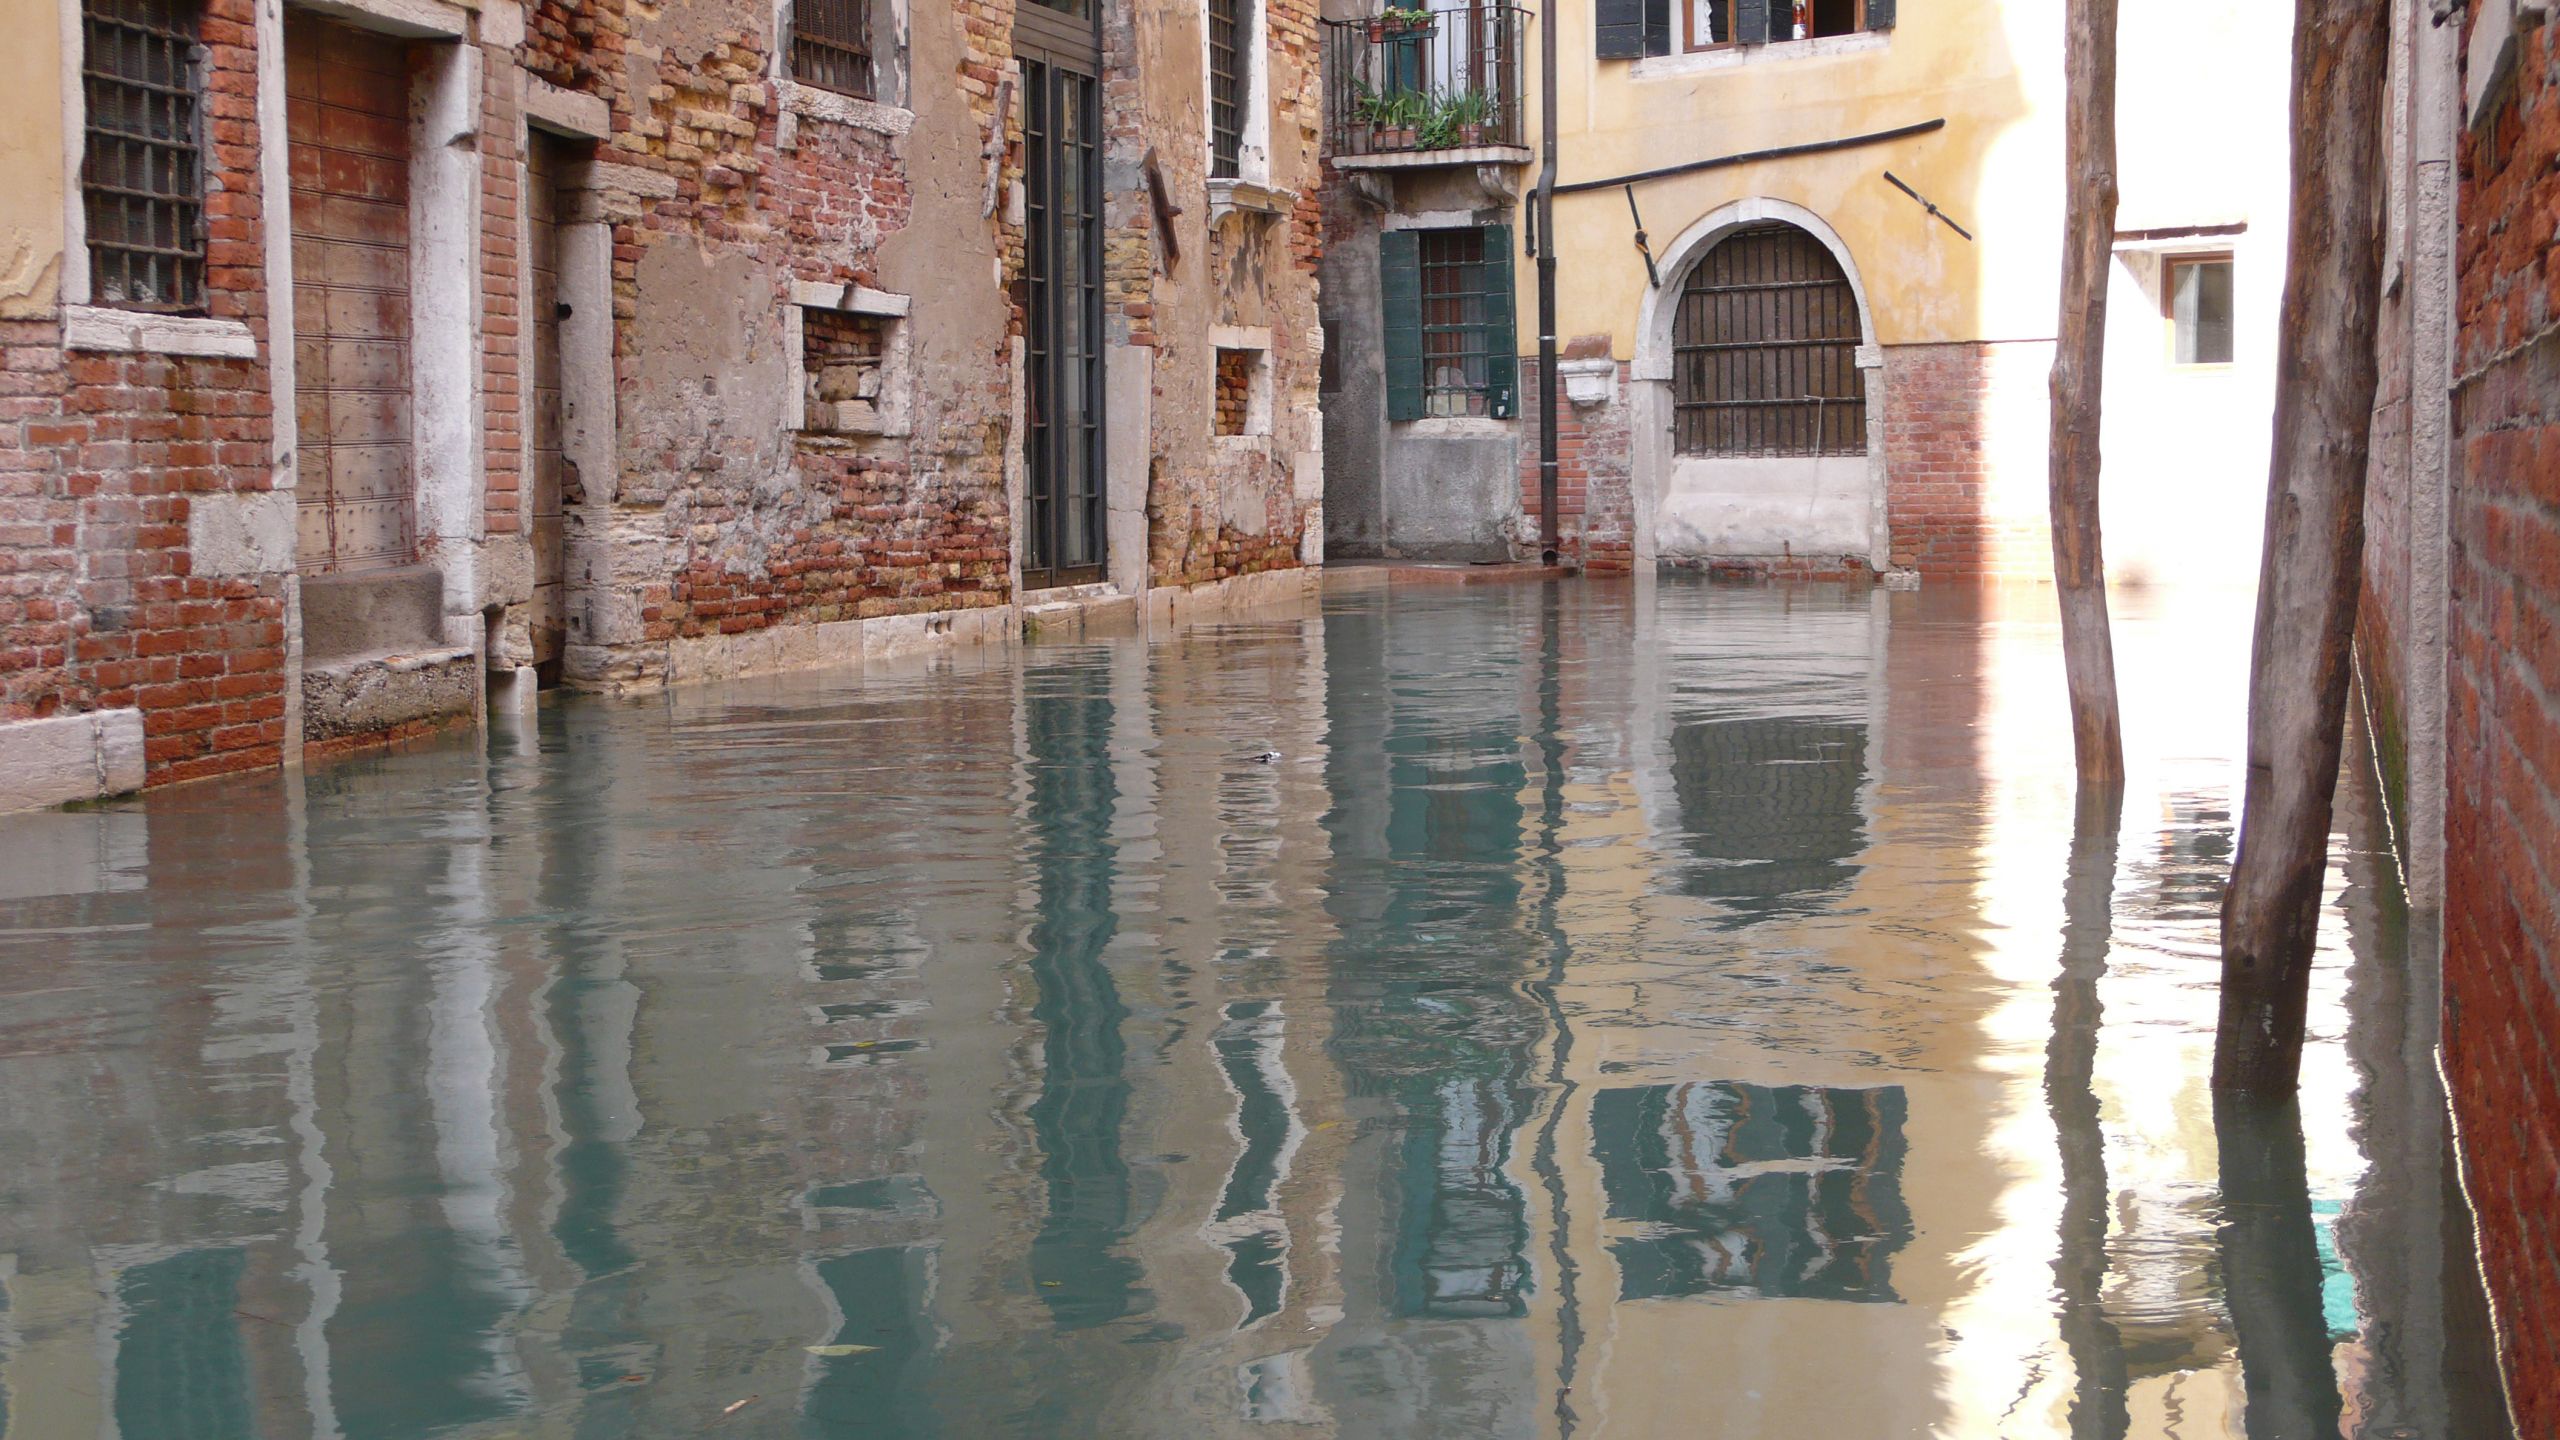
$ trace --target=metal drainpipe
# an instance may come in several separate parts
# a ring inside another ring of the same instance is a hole
[[[1560,557],[1557,505],[1559,469],[1557,348],[1556,247],[1552,204],[1557,174],[1556,149],[1558,87],[1557,0],[1547,0],[1540,17],[1541,45],[1540,171],[1535,202],[1536,210],[1539,353],[1540,536],[1543,565],[1555,565]]]

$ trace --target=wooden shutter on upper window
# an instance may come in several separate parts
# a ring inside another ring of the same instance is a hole
[[[1635,59],[1647,53],[1647,18],[1653,0],[1595,0],[1595,56],[1601,59]]]
[[[1756,45],[1768,43],[1771,38],[1771,0],[1734,0],[1733,10],[1734,40],[1741,45]]]
[[[1887,30],[1895,27],[1896,20],[1896,0],[1866,0],[1865,16],[1867,28],[1874,30]]]
[[[1672,24],[1671,0],[1646,0],[1644,11],[1644,53],[1649,56],[1669,55],[1673,49],[1671,28]]]
[[[1388,420],[1393,422],[1421,419],[1425,412],[1418,230],[1385,231],[1380,237],[1380,284],[1383,358]]]
[[[1518,361],[1515,327],[1516,304],[1513,277],[1513,244],[1510,226],[1483,226],[1483,272],[1485,348],[1486,414],[1494,418],[1511,418],[1517,415]]]

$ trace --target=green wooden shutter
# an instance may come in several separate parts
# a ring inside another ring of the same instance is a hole
[[[1421,419],[1425,413],[1419,266],[1419,231],[1391,230],[1380,235],[1380,283],[1387,418],[1393,422]]]
[[[1671,54],[1671,0],[1644,0],[1644,53],[1649,56],[1658,56]]]
[[[1487,410],[1493,418],[1514,418],[1518,413],[1518,361],[1515,327],[1516,300],[1514,291],[1512,227],[1496,225],[1483,228],[1485,304],[1484,331],[1486,350]]]
[[[1631,59],[1640,57],[1647,53],[1646,23],[1648,7],[1647,0],[1597,0],[1594,6],[1595,24],[1595,54],[1598,59]]]
[[[1734,0],[1733,11],[1735,40],[1742,45],[1756,45],[1768,43],[1770,39],[1771,11],[1770,0]]]
[[[1896,25],[1896,0],[1867,0],[1866,9],[1867,28],[1874,30],[1890,30]]]

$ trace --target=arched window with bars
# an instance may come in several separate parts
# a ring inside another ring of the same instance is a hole
[[[1685,276],[1673,323],[1674,449],[1681,455],[1723,456],[1855,455],[1867,451],[1866,379],[1856,360],[1863,337],[1856,293],[1835,258],[1817,237],[1794,225],[1774,222],[1744,226],[1721,238]]]

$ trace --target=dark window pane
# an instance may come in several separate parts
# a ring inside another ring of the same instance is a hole
[[[2182,364],[2227,364],[2234,359],[2233,312],[2233,262],[2227,258],[2172,262],[2172,286],[2176,362]]]
[[[794,11],[790,61],[792,77],[799,82],[867,99],[874,94],[874,68],[868,28],[869,0],[797,0]]]
[[[202,313],[205,259],[197,15],[193,6],[160,0],[87,0],[84,10],[83,96],[86,114],[83,189],[93,304],[173,313]]]

